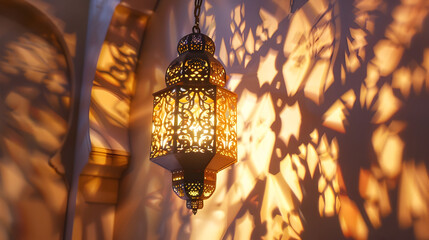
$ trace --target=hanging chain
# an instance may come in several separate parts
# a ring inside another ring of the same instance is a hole
[[[195,0],[195,7],[194,12],[195,20],[195,24],[192,29],[192,32],[195,33],[200,33],[199,22],[199,16],[200,16],[202,1],[204,0]]]

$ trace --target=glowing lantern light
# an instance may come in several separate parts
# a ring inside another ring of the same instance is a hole
[[[194,214],[203,207],[203,200],[208,199],[214,192],[216,185],[216,173],[237,161],[237,151],[236,114],[237,98],[236,94],[225,89],[226,75],[223,65],[213,57],[215,46],[213,41],[207,36],[200,33],[198,26],[198,19],[192,33],[182,38],[179,42],[177,48],[179,55],[170,65],[167,70],[165,80],[168,87],[154,94],[151,151],[150,157],[152,161],[172,172],[172,186],[175,193],[182,199],[186,200],[186,205]]]

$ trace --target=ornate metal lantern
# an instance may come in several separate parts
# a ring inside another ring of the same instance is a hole
[[[196,22],[197,31],[182,38],[179,42],[177,48],[179,55],[168,67],[165,78],[167,88],[153,94],[154,95],[151,152],[150,157],[152,161],[172,172],[172,184],[173,190],[178,196],[186,201],[186,205],[194,214],[203,207],[203,200],[208,199],[214,192],[216,185],[216,174],[221,170],[235,163],[237,159],[237,152],[236,113],[237,99],[236,94],[225,89],[226,75],[224,68],[220,62],[213,57],[215,46],[213,41],[207,36],[200,33]]]

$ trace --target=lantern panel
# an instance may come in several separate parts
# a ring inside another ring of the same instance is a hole
[[[177,125],[177,140],[176,153],[214,153],[215,115],[215,87],[180,87],[178,93]]]
[[[194,200],[200,199],[201,193],[202,193],[204,188],[204,184],[200,182],[196,181],[197,182],[193,182],[185,183],[185,193],[187,193],[191,199],[196,199]]]
[[[217,88],[217,92],[216,117],[217,121],[216,132],[216,153],[234,159],[235,162],[237,158],[237,132],[236,128],[237,122],[237,95],[225,89],[221,88]]]
[[[187,60],[184,65],[184,76],[190,83],[195,82],[206,82],[209,78],[209,70],[207,61],[199,58],[193,58],[188,60]]]
[[[215,184],[211,184],[210,182],[210,184],[205,182],[204,186],[205,184],[203,195],[203,199],[206,199],[210,197],[213,193],[215,189]]]
[[[185,198],[184,187],[184,174],[183,170],[179,170],[175,171],[172,171],[172,186],[173,190],[176,194],[178,196],[183,199],[187,199]]]
[[[201,34],[196,33],[198,34],[190,34],[184,37],[180,40],[178,45],[177,50],[180,55],[186,52],[191,51],[201,51],[203,50],[207,52],[212,55],[214,54],[215,50],[215,46],[213,40],[208,37],[208,36]]]
[[[189,50],[188,37],[189,36],[186,36],[184,37],[180,40],[178,45],[177,50],[179,53],[180,54],[181,54],[188,51]]]
[[[210,79],[210,83],[223,87],[225,86],[226,82],[226,75],[225,70],[222,65],[218,61],[214,59],[216,61],[211,61],[210,64],[211,70]]]
[[[152,126],[152,131],[151,152],[150,157],[154,158],[166,155],[173,150],[174,138],[173,140],[174,132],[174,121],[176,98],[176,89],[170,89],[154,95],[153,109]]]
[[[201,200],[208,199],[213,193],[216,187],[216,171],[211,170],[207,169],[204,172],[204,178],[199,177],[199,175],[192,174],[186,178],[184,170],[180,170],[172,171],[172,186],[173,190],[176,194],[178,196],[182,199],[188,200]]]
[[[191,37],[190,46],[190,50],[195,51],[202,51],[203,49],[203,35],[199,34],[192,34]]]
[[[166,82],[167,86],[173,85],[176,84],[181,81],[181,80],[183,76],[182,72],[183,62],[181,61],[174,61],[168,68],[166,74]]]
[[[216,171],[212,171],[212,170],[207,169],[205,170],[204,179],[204,187],[202,199],[207,199],[212,195],[215,190],[216,186]]]
[[[215,47],[214,42],[210,39],[206,38],[205,41],[206,39],[205,44],[205,51],[206,51],[212,55],[213,55],[215,51]]]
[[[186,205],[188,209],[192,209],[195,215],[196,212],[196,209],[202,209],[203,207],[203,201],[201,200],[187,200],[186,203]]]

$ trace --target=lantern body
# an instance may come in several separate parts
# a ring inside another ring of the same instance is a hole
[[[237,139],[236,126],[237,118],[236,111],[237,99],[236,94],[231,92],[224,88],[226,81],[226,75],[223,66],[213,57],[214,49],[214,43],[210,38],[202,34],[196,33],[185,36],[179,42],[178,47],[179,57],[174,60],[167,69],[166,76],[167,88],[154,94],[151,152],[150,158],[154,162],[172,172],[172,184],[174,192],[181,198],[187,201],[187,207],[195,212],[203,207],[203,200],[211,196],[215,189],[217,172],[235,163],[237,159]]]

